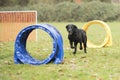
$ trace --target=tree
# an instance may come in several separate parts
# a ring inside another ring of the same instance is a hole
[[[1,7],[8,6],[12,6],[16,5],[16,0],[0,0],[0,5]]]
[[[99,0],[102,2],[106,2],[111,3],[111,0]]]
[[[111,0],[81,0],[85,2],[96,1],[107,2],[111,2]]]
[[[18,0],[18,5],[25,6],[27,6],[29,2],[29,0]]]
[[[111,0],[112,3],[120,3],[120,0]]]

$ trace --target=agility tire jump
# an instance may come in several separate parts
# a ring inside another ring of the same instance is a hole
[[[20,31],[16,38],[15,44],[14,47],[14,51],[15,49],[14,54],[14,63],[19,64],[28,64],[37,65],[46,64],[52,61],[56,64],[58,64],[62,62],[63,60],[64,53],[63,48],[63,40],[61,35],[58,30],[54,27],[50,25],[46,24],[39,24],[35,25],[29,26]],[[53,48],[52,52],[49,57],[43,60],[38,60],[34,58],[31,56],[30,55],[26,49],[26,42],[29,35],[34,29],[39,29],[43,30],[49,34],[53,40]]]
[[[100,45],[96,45],[91,42],[88,40],[87,41],[87,47],[92,48],[99,48],[108,46],[112,46],[112,38],[111,31],[109,27],[105,22],[98,20],[92,20],[94,21],[90,21],[83,26],[83,28],[86,32],[87,30],[90,26],[94,24],[98,24],[102,27],[105,28],[106,34],[106,36],[102,44]]]

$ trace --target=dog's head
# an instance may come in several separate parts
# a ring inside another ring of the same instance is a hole
[[[68,31],[69,35],[72,35],[77,28],[77,26],[72,24],[68,24],[66,27],[67,31]]]

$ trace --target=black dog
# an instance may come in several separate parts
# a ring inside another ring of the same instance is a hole
[[[86,32],[84,30],[80,29],[78,29],[76,25],[70,24],[69,23],[66,27],[66,28],[68,32],[68,38],[70,43],[70,47],[73,49],[75,49],[73,53],[74,54],[76,54],[77,48],[77,44],[80,43],[80,50],[82,50],[83,49],[82,46],[82,42],[84,47],[84,54],[85,52],[86,54],[87,40]],[[73,45],[74,42],[74,47]]]

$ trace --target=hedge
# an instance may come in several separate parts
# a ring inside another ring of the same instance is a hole
[[[104,3],[97,1],[93,1],[88,3],[75,4],[77,3],[65,2],[59,3],[55,5],[42,4],[30,5],[23,7],[19,6],[11,7],[0,7],[0,11],[9,11],[13,10],[17,11],[22,10],[37,10],[38,14],[38,21],[45,22],[49,22],[54,21],[58,22],[65,21],[84,21],[84,22],[97,19],[99,20],[108,21],[120,21],[120,4],[116,4]]]

